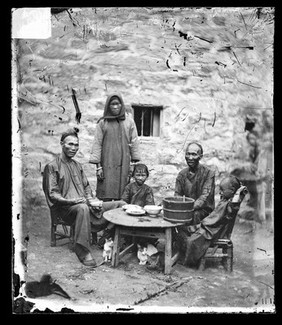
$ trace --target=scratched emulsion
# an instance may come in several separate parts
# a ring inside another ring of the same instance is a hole
[[[203,162],[215,168],[217,181],[237,163],[244,162],[246,154],[246,117],[252,118],[260,126],[262,111],[273,110],[273,58],[274,8],[144,8],[70,8],[52,12],[52,37],[42,40],[21,39],[15,40],[18,65],[18,124],[16,132],[20,132],[22,153],[22,204],[23,236],[29,235],[27,278],[32,281],[40,278],[43,273],[52,271],[68,290],[80,301],[86,299],[101,304],[125,303],[130,304],[143,299],[141,293],[149,284],[132,284],[131,295],[122,286],[122,282],[115,278],[115,272],[120,275],[121,270],[95,271],[70,282],[71,274],[79,274],[80,266],[66,245],[54,248],[49,246],[49,214],[41,186],[43,166],[60,152],[59,138],[61,133],[72,125],[80,128],[80,150],[76,157],[82,164],[93,188],[96,184],[95,166],[88,164],[95,124],[103,112],[104,103],[108,93],[115,91],[122,93],[128,111],[132,111],[131,105],[161,106],[159,133],[154,137],[141,137],[142,160],[149,166],[150,176],[147,182],[153,188],[157,204],[163,197],[173,195],[175,178],[180,170],[185,167],[184,150],[187,143],[192,140],[200,140],[204,149]],[[273,233],[265,235],[265,228],[247,234],[243,224],[238,224],[234,231],[235,251],[234,281],[220,271],[219,285],[214,285],[217,273],[206,274],[183,287],[181,299],[169,300],[176,293],[168,295],[154,303],[191,307],[256,307],[261,305],[262,298],[273,299]],[[113,285],[120,294],[119,301],[115,301],[116,294],[109,291]],[[93,296],[83,294],[85,290],[93,287]],[[103,282],[106,287],[107,280],[110,284],[109,290],[103,291]],[[182,268],[177,274],[183,272],[189,276],[190,271]],[[222,288],[230,290],[220,297]],[[150,289],[157,290],[154,286],[163,285],[154,283]],[[261,240],[256,237],[258,233],[266,240]],[[235,245],[243,245],[238,251]]]

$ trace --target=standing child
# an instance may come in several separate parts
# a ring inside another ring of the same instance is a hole
[[[134,182],[129,183],[125,188],[123,193],[121,199],[127,203],[137,205],[143,207],[146,205],[155,205],[153,192],[151,187],[144,183],[149,176],[148,168],[145,164],[137,163],[134,167],[132,175]],[[144,240],[144,238],[138,237],[136,238],[138,250],[136,255],[140,261],[139,265],[146,264],[147,258],[147,245],[149,244],[156,245],[157,243],[155,239],[150,239]],[[125,238],[126,242],[130,239]]]
[[[145,182],[149,175],[148,167],[144,164],[139,163],[134,166],[133,174],[132,177],[134,178],[134,182],[128,184],[125,188],[121,198],[123,200],[129,204],[134,204],[143,207],[146,205],[154,205],[154,197],[152,189],[148,186]]]

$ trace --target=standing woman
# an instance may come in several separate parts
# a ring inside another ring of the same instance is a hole
[[[107,201],[120,199],[124,189],[130,180],[129,176],[130,170],[130,162],[134,163],[140,160],[139,143],[136,126],[134,121],[129,114],[125,112],[125,106],[121,95],[117,94],[111,94],[106,101],[103,117],[98,120],[95,132],[91,155],[89,162],[96,164],[97,182],[96,195],[100,200]]]

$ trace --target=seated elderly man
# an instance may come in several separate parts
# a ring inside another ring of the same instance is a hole
[[[78,129],[70,129],[62,134],[60,143],[63,151],[52,161],[45,166],[43,180],[43,188],[47,202],[52,214],[59,215],[61,219],[69,223],[74,223],[75,227],[74,234],[74,250],[80,262],[87,266],[96,267],[96,262],[91,253],[90,244],[91,246],[91,223],[100,229],[112,228],[114,226],[104,219],[102,215],[104,211],[120,207],[126,203],[122,201],[108,202],[104,202],[94,199],[90,185],[80,163],[73,159],[79,148]]]
[[[196,224],[202,221],[205,217],[211,213],[215,206],[214,200],[215,182],[215,174],[210,168],[199,162],[203,155],[203,149],[200,143],[192,142],[188,144],[186,150],[185,157],[188,167],[180,171],[176,179],[175,188],[175,196],[184,196],[189,197],[195,200],[194,205],[194,214],[192,224]]]

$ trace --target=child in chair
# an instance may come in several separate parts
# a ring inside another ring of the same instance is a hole
[[[149,175],[148,167],[144,164],[139,163],[134,166],[134,168],[132,176],[134,180],[134,182],[128,184],[125,188],[121,198],[124,201],[128,204],[134,204],[143,207],[146,205],[154,205],[154,197],[153,193],[152,188],[148,186],[145,182]]]
[[[220,200],[215,209],[205,218],[198,224],[190,226],[183,226],[178,229],[177,240],[178,246],[184,254],[184,265],[197,266],[202,256],[203,256],[210,245],[212,240],[216,239],[220,236],[223,229],[229,222],[234,222],[241,203],[246,193],[247,189],[246,187],[241,185],[240,181],[236,177],[231,175],[224,178],[220,183]]]

